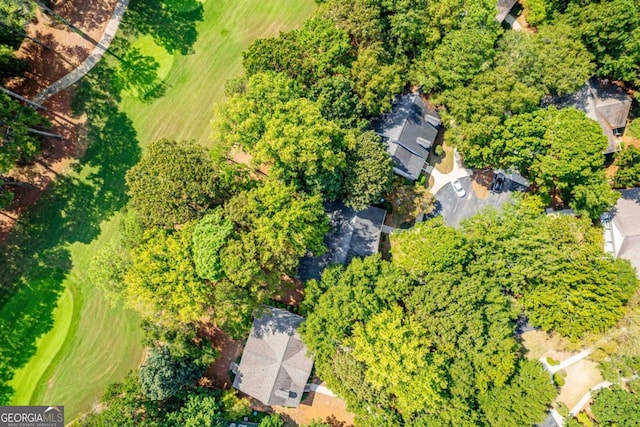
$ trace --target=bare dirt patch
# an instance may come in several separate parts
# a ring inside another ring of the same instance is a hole
[[[471,178],[472,187],[477,197],[482,200],[488,198],[489,192],[489,187],[493,178],[493,170],[489,169],[477,169],[473,171],[472,180]]]
[[[338,398],[315,392],[310,392],[297,408],[275,407],[273,408],[275,412],[285,415],[285,417],[289,422],[293,421],[297,425],[308,424],[315,420],[324,420],[328,417],[333,416],[338,420],[350,425],[354,423],[354,414],[348,411],[345,402]]]
[[[556,400],[565,403],[569,409],[572,409],[589,390],[596,385],[602,382],[603,378],[599,371],[595,362],[584,359],[564,369],[567,374],[565,381],[565,385],[561,388],[560,393]]]
[[[558,337],[552,336],[542,331],[529,331],[522,334],[523,345],[527,351],[525,355],[528,359],[537,360],[548,352],[555,348],[558,348],[560,340]]]
[[[219,351],[219,356],[211,366],[206,370],[205,377],[209,379],[216,388],[227,389],[231,387],[232,383],[229,375],[231,363],[236,361],[237,358],[241,356],[243,347],[243,341],[239,340],[234,340],[220,329],[217,327],[208,325],[200,329],[205,338],[211,341],[213,347]]]
[[[65,173],[76,159],[82,156],[86,148],[86,117],[73,117],[70,106],[73,90],[67,89],[50,98],[43,105],[50,110],[44,114],[50,120],[52,132],[61,135],[64,139],[42,138],[42,155],[31,164],[15,168],[6,175],[21,184],[14,187],[14,201],[10,206],[0,212],[0,243],[4,239],[23,212],[38,200],[48,185],[57,175]],[[93,44],[69,29],[66,25],[55,22],[52,18],[39,11],[27,31],[28,35],[42,42],[40,45],[26,38],[15,55],[30,61],[30,70],[23,79],[15,79],[7,84],[12,90],[25,97],[31,97],[72,70],[86,58],[94,48]],[[54,0],[52,9],[96,40],[100,38],[118,0],[106,0],[99,2],[91,2],[80,0]]]

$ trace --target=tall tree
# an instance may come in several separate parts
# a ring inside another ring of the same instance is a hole
[[[194,141],[179,142],[167,140],[160,140],[150,144],[139,163],[127,172],[126,179],[131,207],[140,214],[144,225],[148,227],[157,226],[172,228],[176,225],[184,223],[201,215],[209,208],[223,202],[228,194],[234,178],[227,175],[223,164],[214,165],[206,150]]]

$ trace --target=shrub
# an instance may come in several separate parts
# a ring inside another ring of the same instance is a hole
[[[549,366],[556,366],[560,364],[560,362],[559,361],[554,359],[550,357],[548,357],[547,356],[546,361]]]
[[[556,410],[561,416],[566,417],[569,415],[569,408],[562,402],[556,402]]]
[[[442,145],[437,145],[434,150],[436,156],[441,157],[445,154],[445,153],[444,149]]]

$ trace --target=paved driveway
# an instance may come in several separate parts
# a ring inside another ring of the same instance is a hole
[[[470,177],[462,177],[459,180],[466,192],[466,196],[462,198],[458,197],[454,191],[452,185],[449,183],[443,186],[435,195],[436,201],[436,210],[428,217],[433,217],[442,214],[446,224],[454,227],[458,227],[461,221],[472,216],[481,210],[489,206],[497,208],[510,199],[512,193],[512,189],[517,187],[507,180],[505,184],[505,189],[500,193],[489,193],[488,197],[483,200],[479,199],[473,190]]]

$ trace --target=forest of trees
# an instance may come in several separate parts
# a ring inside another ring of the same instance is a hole
[[[395,97],[418,84],[439,109],[446,129],[445,141],[459,149],[469,167],[516,168],[533,182],[532,195],[522,196],[499,211],[485,210],[454,229],[435,219],[391,236],[391,258],[385,261],[378,255],[327,269],[320,280],[306,283],[301,334],[315,358],[316,374],[346,400],[359,426],[435,425],[440,426],[529,426],[543,419],[557,391],[541,364],[526,359],[514,331],[519,315],[537,327],[575,341],[590,333],[603,333],[618,322],[639,284],[630,263],[603,254],[601,230],[592,223],[618,200],[603,170],[606,139],[598,125],[576,109],[541,108],[545,97],[573,93],[592,75],[619,80],[630,89],[640,87],[640,7],[635,0],[524,0],[524,12],[536,32],[507,31],[495,19],[495,0],[326,0],[299,29],[254,42],[243,55],[245,75],[225,83],[226,100],[214,109],[211,152],[192,141],[151,141],[138,164],[125,174],[129,199],[120,224],[121,238],[100,249],[90,265],[89,278],[115,304],[125,304],[142,316],[149,355],[141,369],[106,391],[104,411],[83,418],[81,425],[215,426],[248,413],[248,403],[231,393],[213,389],[201,377],[217,355],[201,334],[205,326],[217,326],[234,338],[245,339],[256,305],[276,302],[295,280],[301,256],[324,253],[324,236],[330,227],[323,203],[339,199],[356,211],[387,197],[394,183],[391,161],[370,121],[389,110]],[[45,123],[34,111],[0,93],[3,140],[0,155],[0,177],[16,163],[34,157],[40,144],[27,129]],[[593,413],[600,419],[619,423],[610,414],[635,403],[636,394],[614,388],[597,395]],[[638,185],[639,150],[627,147],[617,158],[616,188]],[[17,18],[10,34],[22,32],[34,9],[10,9],[21,2],[0,0],[0,14]],[[0,46],[1,78],[12,78],[25,70],[10,47]],[[581,217],[543,215],[552,200],[573,208]],[[262,427],[283,425],[278,416],[263,419]],[[233,160],[240,151],[251,158],[247,166]],[[133,75],[122,68],[122,85]]]

